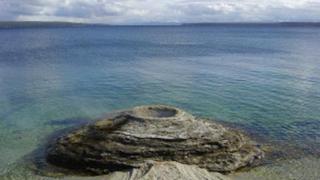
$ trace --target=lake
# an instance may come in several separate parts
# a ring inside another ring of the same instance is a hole
[[[48,136],[57,131],[89,122],[105,113],[145,104],[164,104],[177,106],[195,115],[214,119],[246,131],[252,138],[274,150],[265,166],[258,167],[248,172],[242,172],[235,175],[239,179],[257,178],[262,179],[319,179],[320,157],[320,28],[309,26],[283,26],[267,25],[251,26],[238,24],[238,25],[169,26],[113,26],[99,27],[0,29],[0,178],[37,177],[23,163],[28,156],[46,143]]]

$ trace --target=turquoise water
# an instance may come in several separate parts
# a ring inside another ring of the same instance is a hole
[[[45,143],[48,136],[59,130],[87,122],[108,112],[144,104],[166,104],[178,106],[196,115],[208,117],[232,124],[244,129],[254,137],[288,153],[280,153],[285,162],[306,156],[319,159],[320,149],[320,28],[315,27],[241,26],[222,26],[178,26],[130,27],[52,28],[0,30],[0,176],[6,176],[11,173],[23,176],[31,172],[20,167],[25,157]]]

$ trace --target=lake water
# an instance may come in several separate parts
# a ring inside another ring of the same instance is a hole
[[[57,131],[87,122],[105,113],[144,104],[166,104],[180,107],[196,115],[215,119],[247,131],[253,138],[277,152],[269,156],[276,157],[265,165],[250,171],[236,174],[236,178],[277,179],[319,179],[320,157],[320,27],[256,26],[236,25],[232,26],[222,25],[218,26],[141,26],[58,28],[0,29],[0,178],[17,179],[22,177],[41,178],[23,165],[27,156],[46,142],[48,136]]]

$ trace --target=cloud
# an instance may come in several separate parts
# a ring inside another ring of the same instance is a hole
[[[0,20],[34,20],[57,21],[97,22],[115,24],[140,24],[156,22],[165,23],[198,22],[259,22],[290,21],[320,21],[320,0],[262,0],[258,1],[248,0],[165,0],[158,1],[154,0],[0,0]]]

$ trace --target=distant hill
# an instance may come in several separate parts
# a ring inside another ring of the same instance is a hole
[[[32,21],[0,21],[0,29],[20,28],[52,28],[71,27],[79,27],[103,26],[107,26],[109,25],[103,24],[91,24],[81,23],[63,22],[50,22]]]
[[[185,26],[280,26],[297,27],[301,27],[305,26],[308,27],[312,26],[313,27],[320,27],[320,22],[271,22],[259,23],[261,22],[253,23],[248,22],[238,23],[228,23],[230,22],[222,23],[209,23],[203,22],[205,23],[184,23],[180,25]]]
[[[209,23],[211,22],[205,23],[207,22],[199,23],[193,23],[171,24],[161,24],[155,23],[140,25],[119,25],[97,24],[84,23],[64,22],[54,22],[34,21],[0,21],[0,29],[27,28],[53,28],[74,27],[96,27],[117,26],[251,26],[255,27],[259,26],[292,27],[320,27],[320,22],[293,22],[259,23],[250,23],[246,22],[242,23],[232,23],[228,22],[224,23]]]

